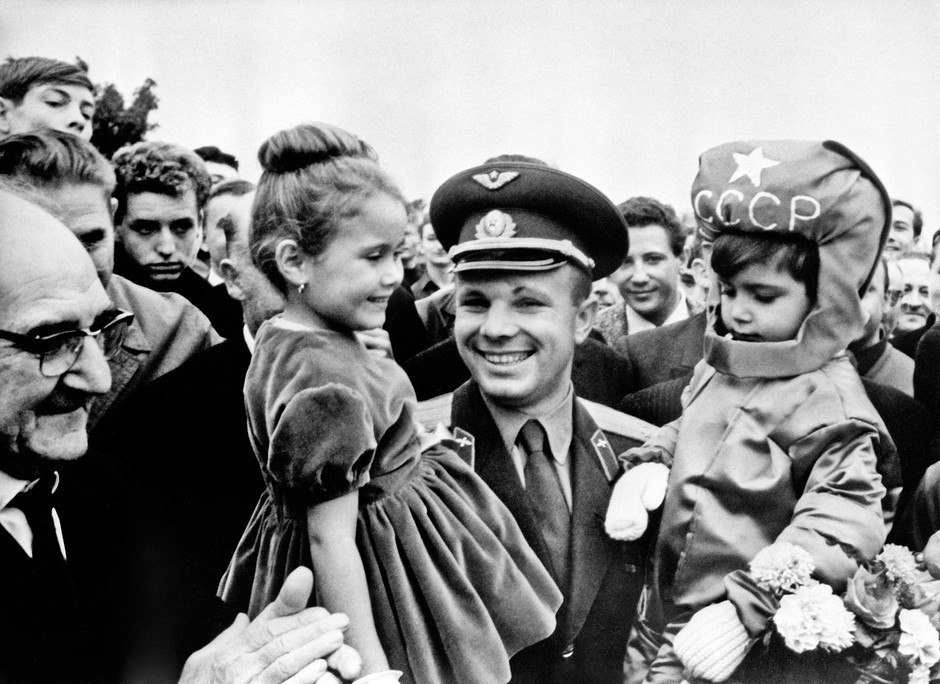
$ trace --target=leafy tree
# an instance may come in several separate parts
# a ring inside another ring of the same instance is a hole
[[[157,124],[148,122],[149,114],[158,108],[158,99],[154,91],[156,83],[148,77],[134,92],[134,98],[129,107],[125,107],[125,100],[123,96],[112,83],[95,84],[95,97],[96,105],[91,142],[105,157],[110,158],[119,148],[142,140],[147,132],[156,128]],[[87,71],[87,64],[78,57],[76,63]]]

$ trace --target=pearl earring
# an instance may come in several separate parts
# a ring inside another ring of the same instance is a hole
[[[305,282],[298,285],[298,293],[302,294],[305,290],[307,286],[307,282]]]

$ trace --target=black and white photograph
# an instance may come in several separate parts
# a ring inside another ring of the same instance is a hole
[[[930,684],[940,679],[940,1],[927,0],[18,0],[0,6],[0,684]]]

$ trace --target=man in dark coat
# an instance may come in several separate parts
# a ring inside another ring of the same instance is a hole
[[[615,542],[604,533],[603,524],[613,482],[620,472],[615,454],[642,441],[639,433],[619,435],[598,426],[617,427],[616,412],[602,409],[593,416],[574,390],[571,378],[576,344],[584,342],[592,327],[596,304],[589,297],[592,280],[607,275],[624,260],[627,233],[617,208],[595,188],[572,176],[540,164],[508,161],[492,163],[459,173],[440,187],[431,202],[431,220],[455,261],[457,310],[455,336],[460,355],[473,377],[454,393],[451,412],[453,435],[461,453],[512,512],[529,542],[565,595],[555,634],[512,658],[513,682],[621,682],[625,646],[645,568],[645,538],[633,543]],[[626,415],[619,425],[630,425]]]
[[[183,588],[192,585],[214,593],[264,487],[259,467],[247,435],[243,388],[255,332],[263,322],[283,309],[284,299],[251,262],[247,241],[253,192],[238,197],[228,213],[218,223],[224,235],[224,248],[219,254],[219,264],[229,295],[242,306],[244,323],[241,333],[199,354],[144,389],[126,407],[108,446],[116,453],[133,453],[149,481],[174,494],[160,527],[165,534],[179,538],[179,551],[186,560],[184,574],[172,580]],[[141,440],[139,435],[150,433],[148,440]]]
[[[689,376],[695,365],[703,357],[703,343],[706,325],[706,312],[700,312],[684,320],[652,329],[631,334],[623,338],[621,352],[627,360],[629,369],[627,384],[631,387],[631,391],[637,391],[670,379]]]

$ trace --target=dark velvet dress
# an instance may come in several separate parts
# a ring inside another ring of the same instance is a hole
[[[511,514],[468,465],[440,444],[423,450],[414,421],[415,395],[403,371],[393,361],[372,357],[351,333],[302,328],[275,317],[259,330],[256,350],[245,382],[249,435],[267,485],[222,582],[219,593],[229,604],[253,617],[276,596],[286,576],[300,564],[312,568],[306,520],[307,508],[359,488],[358,548],[365,569],[377,631],[391,667],[405,671],[404,682],[504,682],[510,679],[508,656],[552,634],[562,595],[523,537]]]

